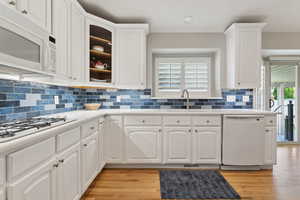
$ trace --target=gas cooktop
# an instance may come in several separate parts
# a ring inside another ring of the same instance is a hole
[[[53,117],[49,118],[45,117],[41,117],[37,118],[33,118],[13,121],[0,123],[0,143],[6,142],[9,141],[32,134],[55,127],[61,125],[71,122],[73,120],[67,120],[66,118],[60,117]]]

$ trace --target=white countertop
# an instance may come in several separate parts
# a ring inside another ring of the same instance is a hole
[[[166,115],[183,115],[181,114],[188,115],[186,114],[193,115],[235,115],[233,114],[240,115],[275,115],[276,113],[271,112],[267,111],[240,109],[210,109],[204,110],[192,109],[190,110],[178,109],[128,109],[124,110],[120,109],[101,109],[103,110],[92,111],[88,111],[84,110],[76,111],[61,113],[48,116],[63,116],[73,120],[72,122],[56,127],[46,130],[30,135],[11,141],[3,143],[0,143],[0,154],[13,152],[21,148],[35,143],[46,139],[54,136],[72,128],[74,128],[81,125],[81,124],[96,118],[107,115],[112,115],[127,114],[125,115],[137,114]]]

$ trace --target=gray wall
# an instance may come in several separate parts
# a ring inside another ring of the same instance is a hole
[[[300,49],[300,33],[294,32],[296,33],[283,33],[285,32],[279,33],[280,32],[276,33],[267,32],[262,34],[262,45],[263,49],[289,49],[291,50]]]

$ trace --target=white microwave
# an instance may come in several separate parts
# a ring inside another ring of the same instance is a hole
[[[55,39],[50,36],[49,38],[49,33],[40,29],[34,24],[28,21],[29,20],[25,21],[25,18],[16,14],[8,9],[4,9],[3,5],[0,4],[0,65],[7,66],[7,71],[10,67],[37,72],[55,72],[56,57],[55,48]]]

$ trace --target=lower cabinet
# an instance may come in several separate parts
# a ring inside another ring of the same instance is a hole
[[[0,189],[0,200],[5,200],[5,190],[1,188]]]
[[[114,118],[110,117],[108,117],[105,123],[105,132],[104,139],[105,143],[104,156],[107,162],[110,163],[120,163],[124,162],[123,156],[124,142],[123,144],[124,138],[124,133],[122,124],[122,120],[121,116],[114,116]]]
[[[38,168],[27,174],[18,180],[12,183],[8,183],[7,190],[8,199],[11,200],[56,200],[56,185],[57,181],[56,174],[57,165],[55,159],[52,159],[45,164],[44,164]]]
[[[269,127],[265,128],[265,150],[264,163],[265,165],[269,165],[276,164],[276,144],[277,146],[276,139],[276,128],[274,127]]]
[[[126,162],[129,163],[161,163],[162,161],[162,147],[161,149],[162,143],[162,132],[161,127],[127,127],[125,128],[126,136]]]
[[[191,133],[192,129],[188,127],[170,127],[164,129],[164,160],[165,163],[191,163],[192,159],[192,153],[191,155],[192,148]]]
[[[58,156],[58,160],[59,164],[57,172],[57,176],[58,180],[57,188],[58,200],[77,200],[80,198],[81,192],[81,188],[80,169],[80,144],[77,144],[63,152]]]
[[[81,156],[82,184],[82,192],[84,192],[88,187],[98,173],[98,168],[99,170],[98,163],[99,154],[98,145],[98,134],[96,131],[96,133],[87,138],[83,141],[82,140],[81,151]]]
[[[193,139],[193,161],[194,163],[205,164],[220,164],[221,162],[221,127],[196,127],[194,130],[193,136],[192,141]]]

